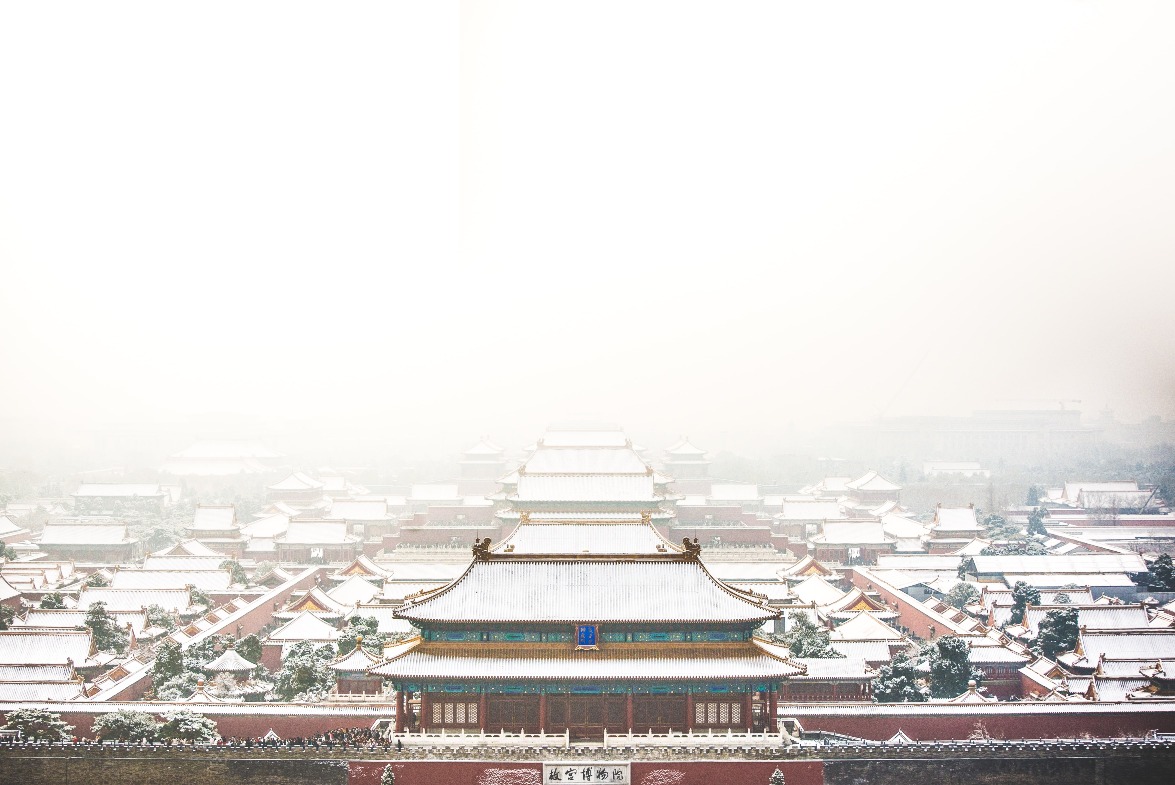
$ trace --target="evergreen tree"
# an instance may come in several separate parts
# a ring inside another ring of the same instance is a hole
[[[15,617],[16,613],[15,609],[9,606],[4,605],[0,605],[0,630],[8,630],[11,623]]]
[[[1026,605],[1040,605],[1040,593],[1036,588],[1022,581],[1017,581],[1014,585],[1012,591],[1013,605],[1009,623],[1015,625],[1023,623]]]
[[[84,623],[92,632],[95,646],[101,651],[112,651],[121,653],[126,650],[129,640],[128,633],[120,627],[116,619],[107,612],[104,603],[100,601],[92,604],[87,611]]]
[[[1041,490],[1040,486],[1034,485],[1030,485],[1027,492],[1025,505],[1033,507],[1037,506],[1040,500],[1041,494]]]
[[[8,712],[6,718],[6,724],[1,727],[5,730],[15,730],[20,731],[22,738],[32,740],[57,741],[69,741],[72,737],[73,726],[67,724],[61,720],[60,714],[53,713],[43,709],[27,708],[19,708]]]
[[[914,702],[923,702],[927,700],[926,692],[917,683],[919,676],[916,666],[917,662],[904,653],[900,653],[890,664],[881,667],[878,675],[872,682],[873,699],[881,703]]]
[[[931,693],[935,698],[948,698],[957,696],[966,691],[970,680],[981,681],[984,674],[970,665],[970,648],[966,641],[955,636],[943,636],[936,641],[929,651],[928,663],[930,667]]]
[[[262,646],[260,640],[256,634],[250,634],[238,640],[235,644],[235,650],[245,659],[254,663],[260,663],[262,655]]]
[[[981,555],[1047,555],[1048,551],[1041,543],[1036,540],[1016,540],[1002,546],[988,546],[981,551]]]
[[[92,588],[99,588],[109,586],[109,581],[102,574],[95,572],[86,578],[84,582],[84,586]]]
[[[42,609],[64,609],[65,605],[63,595],[59,592],[52,592],[43,596],[40,601],[39,606]]]
[[[364,649],[373,652],[382,652],[384,637],[378,630],[378,621],[373,617],[365,617],[353,616],[349,621],[349,626],[342,633],[337,641],[338,651],[340,655],[348,653],[355,648],[357,639],[361,637],[363,641]]]
[[[785,785],[785,778],[783,773],[777,767],[771,775],[769,779],[768,785]]]
[[[792,622],[792,629],[783,636],[783,641],[788,647],[792,657],[801,658],[811,658],[832,659],[845,657],[831,646],[828,630],[812,622],[808,617],[800,614],[789,617]]]
[[[982,522],[985,539],[994,540],[1007,540],[1019,538],[1023,531],[1021,526],[1008,521],[1000,515],[992,513],[986,516]]]
[[[1070,608],[1050,610],[1040,624],[1034,647],[1037,652],[1052,660],[1057,654],[1075,649],[1079,633],[1078,618],[1078,608]]]
[[[196,644],[189,646],[183,653],[185,670],[195,673],[205,673],[204,669],[206,665],[217,658],[227,649],[233,647],[237,640],[228,634],[220,634],[208,637]]]
[[[157,647],[155,660],[153,665],[152,676],[153,683],[158,686],[182,674],[186,671],[183,652],[179,644],[171,640],[166,640]]]
[[[1148,565],[1150,576],[1148,588],[1158,591],[1175,591],[1175,573],[1171,555],[1163,553]]]
[[[330,690],[335,680],[335,674],[328,666],[336,653],[331,645],[317,646],[313,642],[303,641],[291,647],[280,669],[274,676],[275,686],[274,692],[285,700],[319,700]]]
[[[232,584],[248,584],[248,577],[245,571],[238,561],[229,559],[224,561],[219,565],[221,569],[227,569],[230,573]]]
[[[957,577],[961,580],[965,580],[968,574],[974,574],[976,571],[974,560],[970,557],[965,557],[961,560],[957,570]]]
[[[185,710],[164,714],[164,722],[159,728],[158,735],[163,740],[174,740],[198,743],[209,743],[214,742],[219,738],[216,722],[202,715]]]
[[[100,740],[132,741],[131,742],[156,740],[160,724],[148,713],[123,709],[118,711],[101,715],[93,723],[91,730]]]
[[[153,691],[157,699],[165,701],[177,701],[190,697],[197,690],[199,683],[204,680],[202,674],[190,671],[185,671],[153,687]]]
[[[173,630],[178,626],[174,615],[169,611],[157,604],[152,604],[147,606],[146,610],[148,627],[158,627],[169,631]]]
[[[391,764],[387,764],[383,769],[380,780],[380,785],[394,785],[395,781],[395,776]]]
[[[946,595],[946,602],[953,607],[958,609],[962,609],[967,605],[976,602],[979,598],[979,593],[974,586],[968,583],[962,582],[955,585]]]
[[[1048,534],[1044,524],[1046,513],[1045,508],[1037,507],[1028,517],[1029,522],[1027,530],[1027,535],[1034,536],[1047,537]]]
[[[190,593],[190,605],[194,607],[201,607],[208,611],[212,608],[212,601],[206,593],[199,589],[193,588]]]

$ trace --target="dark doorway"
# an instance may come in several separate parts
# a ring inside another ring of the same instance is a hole
[[[487,699],[487,732],[498,732],[502,730],[513,733],[517,733],[525,730],[530,733],[539,732],[541,725],[539,715],[539,695],[489,695]]]
[[[580,740],[602,738],[605,727],[617,733],[627,731],[627,700],[625,696],[594,695],[549,695],[547,699],[547,716],[546,727],[549,732],[559,732],[566,728],[573,739]]]
[[[650,730],[655,733],[666,733],[671,729],[682,731],[687,728],[687,698],[683,695],[635,695],[634,700],[634,733],[646,733]]]

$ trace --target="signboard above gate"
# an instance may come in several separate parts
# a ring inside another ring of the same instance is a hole
[[[630,785],[630,762],[620,763],[613,762],[605,763],[588,763],[577,761],[562,763],[543,763],[543,783],[611,783],[615,785]]]
[[[576,635],[577,649],[588,649],[593,650],[598,649],[598,625],[590,624],[582,624],[576,626]]]

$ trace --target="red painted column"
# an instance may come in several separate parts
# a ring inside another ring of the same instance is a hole
[[[744,696],[743,703],[743,712],[744,726],[749,733],[753,730],[753,693],[748,691]]]
[[[402,733],[405,729],[405,723],[406,705],[405,696],[403,690],[397,690],[396,695],[396,705],[395,728],[395,733]]]
[[[686,725],[685,725],[687,732],[693,729],[695,714],[695,700],[692,692],[687,692],[686,713]]]
[[[429,724],[429,708],[428,693],[421,689],[421,695],[420,708],[419,727],[421,731],[424,731]]]
[[[632,689],[630,689],[627,695],[626,712],[626,718],[630,733],[633,730],[634,722],[634,702]]]
[[[479,727],[482,733],[486,732],[488,719],[487,716],[487,705],[488,701],[486,692],[484,688],[479,697]]]
[[[544,692],[540,692],[539,699],[539,722],[540,730],[545,730],[547,722],[547,694]]]
[[[774,733],[778,732],[777,721],[777,710],[776,693],[773,689],[768,692],[768,721],[767,726],[770,732]]]

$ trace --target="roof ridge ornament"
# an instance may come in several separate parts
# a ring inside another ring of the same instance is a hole
[[[488,537],[481,540],[475,539],[472,547],[473,557],[475,561],[489,560],[491,558],[490,549],[491,540]]]
[[[682,557],[688,560],[699,560],[701,548],[696,537],[692,539],[685,537],[682,542],[683,544],[683,550]]]

